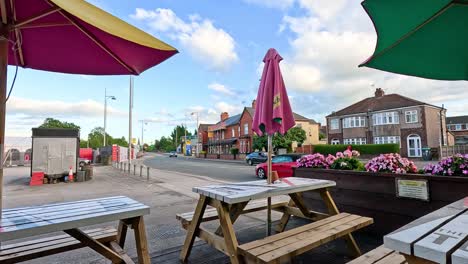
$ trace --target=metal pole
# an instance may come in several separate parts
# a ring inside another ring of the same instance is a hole
[[[105,88],[104,105],[104,126],[103,143],[104,148],[106,145],[106,132],[107,110],[107,88]]]
[[[144,120],[142,120],[142,124],[141,139],[141,144],[143,147],[144,143],[143,139],[144,133]]]
[[[2,218],[3,192],[3,165],[5,130],[6,101],[7,83],[7,76],[8,54],[8,31],[6,25],[0,24],[1,35],[0,42],[0,162],[1,160],[0,168],[0,219]]]
[[[199,139],[199,114],[200,113],[196,112],[197,118],[197,129],[196,127],[197,131],[197,145],[196,154],[198,158],[199,155],[199,148],[200,144]]]
[[[268,135],[268,156],[267,179],[267,183],[270,184],[272,183],[272,135]],[[271,236],[271,197],[268,197],[267,200],[267,236]]]
[[[130,81],[129,86],[130,84],[129,91],[129,141],[128,158],[129,164],[131,163],[132,155],[132,117],[133,99],[133,76],[130,76]]]

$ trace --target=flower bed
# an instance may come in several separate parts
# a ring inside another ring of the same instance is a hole
[[[343,211],[371,217],[375,219],[375,224],[370,227],[370,231],[383,235],[388,233],[418,218],[450,203],[468,196],[468,155],[456,155],[446,159],[434,165],[429,165],[419,171],[413,162],[396,154],[383,154],[372,159],[363,166],[356,162],[358,153],[353,154],[348,151],[326,156],[319,154],[308,155],[300,159],[293,175],[299,177],[333,180],[337,183],[336,187],[329,189],[339,209]],[[397,180],[422,180],[426,182],[428,187],[429,200],[427,201],[397,197]],[[322,200],[316,192],[308,192],[303,195],[306,203],[313,208],[320,208],[325,211]]]

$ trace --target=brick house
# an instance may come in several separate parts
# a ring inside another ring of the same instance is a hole
[[[446,118],[447,128],[454,136],[455,138],[455,144],[459,145],[468,144],[468,115],[464,116],[460,116],[448,117]]]
[[[214,125],[212,124],[199,124],[199,126],[197,130],[198,140],[198,148],[201,150],[199,151],[203,151],[207,152],[208,148],[208,127]]]
[[[373,144],[396,143],[400,144],[400,151],[401,155],[411,157],[421,157],[422,153],[421,148],[426,146],[434,148],[447,144],[447,132],[445,122],[446,109],[432,105],[397,94],[388,94],[387,96],[381,88],[377,88],[375,92],[375,96],[367,98],[338,111],[334,112],[326,117],[327,121],[327,138],[329,144]]]
[[[220,116],[220,121],[213,125],[208,127],[208,154],[230,154],[230,149],[235,147],[239,149],[239,142],[238,137],[240,129],[240,124],[241,113],[231,117],[227,112],[223,112]]]

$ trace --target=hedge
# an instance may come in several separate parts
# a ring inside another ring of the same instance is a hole
[[[351,145],[352,150],[356,150],[360,152],[361,155],[375,155],[389,153],[400,153],[400,148],[399,144],[365,144],[363,145]],[[330,154],[334,155],[338,152],[341,152],[347,149],[350,145],[344,144],[339,145],[313,145],[314,153],[320,153],[325,155]]]

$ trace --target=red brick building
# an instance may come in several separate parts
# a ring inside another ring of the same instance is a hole
[[[207,152],[208,150],[208,127],[214,125],[212,124],[200,124],[197,131],[198,135],[198,146],[200,150],[200,151],[204,151]]]

